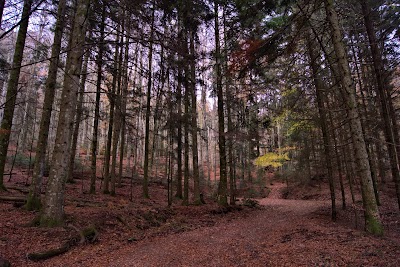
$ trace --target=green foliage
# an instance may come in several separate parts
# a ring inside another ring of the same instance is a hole
[[[311,131],[314,127],[313,123],[311,121],[301,120],[300,121],[296,121],[292,123],[289,127],[287,131],[287,136],[291,136],[295,134],[297,134],[301,132],[305,132]]]
[[[15,155],[10,155],[6,158],[8,158],[8,162],[11,163],[13,162],[15,156],[15,161],[14,166],[16,167],[28,169],[30,165],[32,167],[34,163],[35,159],[32,155],[31,159],[30,157],[19,153]]]
[[[290,161],[290,159],[288,155],[288,153],[281,154],[270,152],[266,154],[255,159],[254,164],[257,166],[262,167],[266,167],[271,166],[275,168],[280,167],[282,166],[284,162],[289,161]]]

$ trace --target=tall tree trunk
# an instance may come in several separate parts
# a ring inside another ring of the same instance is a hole
[[[178,119],[177,130],[177,170],[176,177],[177,181],[176,185],[177,187],[175,197],[181,199],[183,198],[182,189],[182,174],[183,176],[182,169],[182,70],[180,66],[178,68],[178,75],[177,94],[177,121]]]
[[[111,92],[108,94],[110,103],[110,108],[109,121],[107,138],[105,154],[104,159],[104,175],[103,194],[110,194],[110,177],[111,179],[110,172],[110,160],[112,145],[113,137],[112,139],[113,133],[114,122],[115,112],[115,104],[117,96],[116,95],[116,90],[118,78],[118,73],[119,51],[119,47],[120,33],[118,30],[117,34],[115,50],[114,59],[113,73],[112,84]]]
[[[22,20],[18,32],[14,53],[12,66],[7,87],[6,98],[4,108],[3,118],[1,122],[0,141],[0,191],[5,190],[4,181],[4,172],[6,161],[8,148],[12,125],[17,94],[18,94],[18,83],[21,69],[21,65],[23,57],[23,54],[29,21],[29,15],[31,8],[32,4],[32,0],[24,0],[23,12],[22,13],[22,18],[27,18]]]
[[[118,60],[117,77],[117,91],[115,97],[115,115],[113,131],[114,130],[112,141],[111,166],[110,176],[111,180],[111,195],[115,195],[116,177],[117,154],[122,122],[122,109],[121,105],[122,101],[121,97],[122,91],[122,77],[123,51],[122,46],[123,38],[122,36],[119,44],[118,44],[120,51]],[[124,25],[124,21],[122,23],[121,30],[123,33]]]
[[[98,133],[100,114],[100,99],[101,93],[102,75],[103,55],[104,51],[104,47],[103,42],[104,42],[105,18],[106,6],[103,2],[102,9],[100,29],[99,51],[97,57],[97,72],[96,91],[96,95],[94,117],[94,122],[92,139],[91,150],[91,174],[90,193],[94,194],[96,190],[96,180],[97,176],[96,172],[97,166],[97,159],[98,137]]]
[[[121,110],[121,135],[120,148],[119,161],[120,159],[119,165],[118,186],[122,186],[123,168],[123,163],[125,151],[125,145],[126,115],[127,98],[128,92],[128,80],[129,46],[129,37],[126,37],[126,41],[125,45],[123,74],[122,73],[123,79],[122,87]],[[129,25],[128,28],[127,33],[129,34],[130,32]]]
[[[38,139],[36,147],[36,152],[31,186],[27,200],[26,208],[29,210],[38,210],[41,206],[41,202],[40,197],[44,167],[46,150],[47,149],[48,139],[51,117],[52,109],[55,93],[58,68],[62,37],[65,23],[66,0],[60,0],[59,3],[57,13],[57,19],[54,32],[54,36],[49,68],[44,91],[45,95],[44,96],[43,109],[41,117]]]
[[[363,202],[365,213],[365,225],[366,231],[376,235],[383,235],[383,229],[373,189],[372,180],[368,158],[367,150],[364,138],[360,119],[357,108],[355,85],[352,79],[351,73],[344,45],[342,39],[342,35],[337,14],[333,6],[334,2],[333,0],[324,0],[326,13],[331,29],[331,36],[338,64],[342,87],[344,100],[348,107],[350,128],[355,152],[359,176],[360,174]]]
[[[148,67],[149,65],[148,74],[147,87],[146,98],[145,133],[144,161],[144,166],[143,189],[143,198],[149,198],[148,182],[149,178],[149,159],[150,139],[149,141],[150,133],[150,126],[151,104],[151,96],[152,80],[152,76],[153,46],[154,28],[155,12],[154,8],[152,12],[152,17],[151,26],[149,51],[148,60]]]
[[[399,158],[399,152],[396,146],[397,141],[395,137],[395,133],[397,125],[397,121],[396,119],[392,121],[390,115],[390,104],[389,102],[390,94],[386,94],[387,89],[385,84],[389,84],[384,78],[384,69],[381,50],[379,49],[372,20],[370,14],[372,12],[368,5],[368,1],[359,1],[361,5],[369,41],[377,85],[376,90],[378,94],[378,100],[380,101],[382,114],[384,123],[384,130],[391,166],[392,178],[395,183],[398,206],[400,209],[400,181]]]
[[[186,67],[185,69],[185,85],[184,106],[184,175],[183,196],[183,204],[186,205],[189,203],[189,178],[190,174],[189,165],[189,156],[190,152],[189,145],[189,110],[190,106],[189,99],[189,94],[190,94],[188,86],[188,72]]]
[[[40,224],[44,226],[52,226],[62,224],[64,219],[64,200],[65,182],[69,160],[69,156],[71,140],[71,132],[73,128],[74,118],[76,107],[77,95],[79,88],[80,72],[81,68],[87,22],[87,18],[90,0],[78,0],[74,23],[72,33],[70,51],[68,55],[64,79],[57,130],[54,150],[47,188],[46,195],[46,201],[40,219]]]
[[[326,114],[326,109],[324,104],[325,100],[325,96],[322,94],[325,89],[321,77],[318,77],[319,70],[317,61],[318,57],[317,51],[314,50],[315,44],[311,40],[312,37],[309,35],[307,39],[308,52],[310,57],[310,63],[313,74],[314,83],[316,90],[316,97],[318,109],[320,117],[320,121],[323,138],[325,159],[328,174],[328,178],[331,198],[331,217],[334,222],[337,217],[336,204],[336,200],[334,183],[333,176],[333,169],[331,160],[333,155],[331,150],[332,146],[327,126],[328,122]]]
[[[234,124],[233,126],[232,117],[233,95],[231,91],[232,90],[231,86],[231,78],[229,74],[228,65],[229,60],[228,57],[228,49],[226,46],[224,56],[224,68],[226,79],[226,94],[227,102],[226,100],[227,106],[227,119],[228,141],[228,163],[229,169],[230,201],[230,205],[235,205],[236,184],[234,155],[233,140]],[[226,11],[224,6],[223,16],[224,42],[225,46],[227,45],[227,41],[226,16]]]
[[[80,124],[82,119],[83,109],[84,95],[87,76],[88,62],[90,52],[87,47],[81,72],[82,73],[81,77],[79,93],[79,98],[78,100],[76,113],[74,129],[72,137],[72,140],[70,156],[70,162],[68,168],[67,178],[67,182],[73,182],[73,174],[75,163],[75,159],[77,147],[79,132]]]
[[[216,59],[216,84],[217,88],[218,120],[218,143],[219,147],[220,169],[220,179],[218,189],[218,204],[225,206],[228,204],[227,197],[227,185],[226,152],[225,142],[224,111],[224,101],[222,84],[221,63],[220,39],[219,32],[218,6],[217,1],[216,0],[214,3],[215,29]]]
[[[190,43],[190,78],[191,100],[191,123],[192,145],[192,160],[193,170],[194,192],[194,204],[198,205],[202,204],[200,196],[200,179],[199,175],[198,154],[198,149],[197,128],[198,130],[197,121],[197,108],[196,85],[196,77],[195,70],[196,66],[195,55],[195,49],[194,44],[195,40],[195,33],[192,28],[189,33]]]

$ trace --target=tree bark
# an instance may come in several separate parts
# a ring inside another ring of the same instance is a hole
[[[200,205],[202,204],[200,196],[200,179],[199,174],[198,153],[198,149],[197,128],[198,130],[197,123],[197,108],[196,85],[196,81],[195,68],[196,68],[194,43],[195,33],[193,29],[189,30],[190,46],[190,78],[191,100],[191,123],[192,145],[192,160],[193,170],[194,192],[194,205]]]
[[[111,177],[111,190],[110,192],[112,196],[116,194],[115,190],[116,182],[116,175],[117,153],[122,123],[122,104],[121,106],[122,101],[121,96],[122,92],[122,67],[123,61],[122,44],[123,38],[122,36],[119,44],[118,45],[120,50],[117,67],[118,66],[116,74],[117,74],[117,91],[115,95],[115,115],[113,131],[114,130],[112,141],[111,164],[110,179]],[[124,22],[122,22],[121,30],[123,33],[124,26]]]
[[[96,190],[96,180],[97,176],[96,172],[97,166],[97,160],[98,138],[98,130],[100,115],[100,97],[101,93],[102,73],[103,58],[104,48],[103,41],[104,43],[105,17],[106,5],[103,3],[102,10],[101,18],[100,31],[99,50],[97,58],[97,72],[96,91],[96,95],[94,117],[94,122],[92,139],[91,150],[91,174],[90,193],[94,194]]]
[[[72,136],[72,140],[70,156],[70,160],[68,168],[67,178],[67,182],[73,182],[73,173],[75,165],[75,159],[77,147],[79,133],[80,125],[82,119],[83,109],[84,95],[87,76],[88,62],[90,52],[89,49],[86,49],[86,54],[85,54],[82,68],[81,72],[81,76],[79,92],[79,97],[77,105],[76,112],[74,130]]]
[[[64,217],[64,200],[65,182],[69,160],[71,137],[76,109],[77,94],[79,89],[80,72],[81,68],[87,22],[87,17],[89,8],[90,0],[78,0],[74,23],[72,33],[70,51],[68,55],[64,79],[57,130],[54,150],[47,188],[46,195],[46,201],[40,219],[40,224],[44,226],[55,226],[63,223]]]
[[[337,14],[333,6],[334,2],[333,0],[324,0],[326,13],[331,29],[331,36],[338,64],[344,99],[348,108],[351,135],[353,142],[358,169],[358,172],[360,176],[364,209],[365,209],[365,225],[366,231],[376,235],[383,235],[383,229],[373,189],[372,180],[368,158],[367,150],[363,134],[360,117],[358,113],[355,88],[355,84],[353,82],[345,48],[342,39],[342,35]]]
[[[177,182],[176,187],[177,185],[177,190],[175,196],[180,199],[184,198],[183,197],[182,190],[182,175],[183,177],[182,168],[182,70],[180,66],[178,66],[178,75],[177,94],[177,119],[178,123],[177,126],[177,171],[176,176]]]
[[[148,63],[149,67],[148,72],[148,76],[147,87],[146,98],[145,133],[145,137],[144,160],[144,167],[143,188],[143,198],[149,198],[148,182],[149,178],[149,163],[150,135],[150,127],[151,99],[152,77],[153,45],[154,29],[155,11],[153,8],[152,15],[150,38],[149,42],[150,42],[149,48]]]
[[[32,5],[32,0],[24,0],[24,2],[22,14],[22,18],[27,18],[22,20],[18,32],[13,59],[12,68],[11,70],[7,87],[6,98],[4,108],[3,118],[1,122],[0,129],[1,127],[0,136],[0,191],[6,190],[4,183],[3,178],[6,161],[9,142],[12,126],[12,121],[14,116],[14,112],[17,94],[18,94],[18,84],[21,68],[25,43],[29,22],[29,15]]]
[[[331,139],[329,135],[327,124],[328,124],[328,120],[326,115],[325,100],[325,96],[323,95],[324,87],[322,78],[318,76],[319,71],[317,62],[318,56],[317,51],[314,50],[315,44],[311,40],[312,37],[309,34],[307,37],[307,47],[310,58],[310,63],[315,86],[316,90],[316,98],[320,119],[320,123],[323,137],[325,160],[328,174],[328,178],[331,198],[331,217],[334,222],[337,218],[335,188],[333,177],[333,169],[331,160],[333,155],[331,149],[332,148]]]
[[[107,139],[105,155],[104,162],[104,175],[103,194],[110,194],[110,177],[111,179],[110,170],[110,159],[112,146],[113,136],[113,132],[115,116],[115,106],[117,97],[116,92],[117,83],[118,79],[118,75],[119,49],[119,45],[120,35],[119,30],[117,33],[115,50],[114,59],[113,75],[111,92],[108,94],[110,103],[110,108],[109,121]]]
[[[220,179],[218,189],[218,203],[223,206],[225,206],[228,204],[227,197],[227,177],[225,136],[224,115],[224,101],[222,84],[221,63],[221,58],[219,28],[218,9],[218,5],[217,1],[214,1],[215,30],[215,40],[216,50],[215,54],[216,60],[216,77],[217,97],[218,125],[218,141],[220,164]]]
[[[372,20],[370,14],[372,12],[368,5],[368,1],[359,1],[361,5],[366,29],[369,41],[375,74],[377,86],[376,89],[381,108],[384,125],[384,130],[391,166],[391,171],[393,180],[395,184],[399,210],[400,208],[400,181],[399,158],[399,152],[396,147],[397,141],[395,137],[395,133],[397,125],[395,120],[391,121],[389,102],[390,94],[386,94],[387,90],[386,85],[390,83],[384,79],[384,69],[381,50],[379,49]]]
[[[47,147],[50,124],[51,119],[52,107],[54,100],[59,61],[59,57],[61,50],[62,37],[65,24],[66,0],[60,0],[59,2],[57,14],[57,19],[54,32],[54,36],[50,62],[48,76],[46,80],[42,116],[41,116],[39,133],[36,148],[36,152],[31,186],[27,201],[26,208],[29,210],[38,210],[41,206],[40,195],[41,191],[45,157]]]

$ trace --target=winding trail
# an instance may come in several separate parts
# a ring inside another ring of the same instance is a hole
[[[262,199],[259,203],[265,207],[260,210],[252,212],[249,217],[233,220],[225,224],[201,228],[191,231],[148,240],[127,246],[102,259],[102,266],[362,266],[367,266],[364,260],[369,260],[365,253],[378,247],[382,250],[385,249],[376,242],[363,242],[363,246],[356,241],[365,238],[374,238],[362,234],[362,232],[329,221],[329,202],[324,201],[292,200],[281,199],[280,191],[285,184],[274,184],[269,198]],[[365,243],[371,243],[371,247],[365,247]],[[394,267],[397,259],[393,259]]]

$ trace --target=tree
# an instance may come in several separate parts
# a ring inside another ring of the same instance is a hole
[[[91,149],[91,174],[90,193],[94,194],[96,190],[96,180],[97,176],[96,172],[97,166],[97,160],[98,138],[98,134],[100,111],[100,99],[102,80],[102,70],[103,60],[104,46],[103,41],[104,43],[105,28],[106,10],[106,6],[104,2],[103,2],[102,6],[100,28],[100,35],[98,51],[96,62],[97,71],[96,90],[95,104],[94,117],[93,131]]]
[[[153,7],[152,13],[150,34],[150,38],[149,42],[150,42],[148,58],[148,67],[149,65],[148,73],[146,101],[145,136],[144,159],[144,166],[143,189],[143,198],[149,198],[148,184],[149,174],[149,159],[150,139],[149,141],[150,133],[150,124],[151,102],[151,98],[152,78],[153,48],[154,28],[155,12],[155,8]]]
[[[13,59],[12,68],[11,70],[7,87],[6,98],[4,109],[4,113],[2,121],[0,126],[1,130],[0,135],[0,190],[6,190],[4,183],[4,173],[10,136],[11,135],[12,123],[13,119],[16,100],[18,92],[18,83],[21,69],[21,65],[22,61],[26,38],[29,22],[29,17],[31,10],[32,4],[32,0],[24,0],[22,15],[22,20],[18,32]]]
[[[85,38],[90,0],[78,0],[76,6],[76,10],[71,39],[70,50],[68,54],[64,79],[57,130],[55,143],[47,187],[45,204],[44,204],[40,219],[40,225],[49,227],[62,224],[64,220],[64,195],[66,178],[70,151],[71,137],[76,109],[77,95],[79,89],[80,73],[84,48]]]
[[[355,86],[354,82],[352,78],[345,48],[342,39],[342,34],[340,29],[338,16],[334,8],[334,0],[324,0],[326,14],[330,27],[332,40],[337,61],[340,76],[342,95],[347,106],[349,115],[351,136],[353,142],[358,169],[360,177],[364,209],[365,209],[365,225],[366,231],[376,235],[383,235],[383,229],[373,189],[372,180],[369,161],[361,124],[361,120],[358,111],[357,106]]]
[[[220,42],[219,29],[218,6],[217,0],[214,3],[215,29],[215,44],[216,49],[215,53],[216,63],[216,82],[218,113],[218,141],[220,164],[220,179],[218,187],[218,200],[219,204],[225,206],[228,204],[227,199],[227,182],[226,159],[225,134],[225,130],[224,101],[222,84],[221,61]]]
[[[319,76],[318,61],[318,53],[313,49],[317,46],[312,40],[311,32],[307,37],[307,48],[310,58],[310,63],[312,71],[312,74],[316,91],[316,99],[320,118],[320,122],[323,138],[324,147],[325,161],[327,166],[328,178],[330,188],[331,198],[331,204],[332,212],[331,216],[333,221],[335,221],[337,216],[336,207],[336,203],[335,190],[333,176],[333,169],[331,160],[332,156],[333,158],[331,137],[329,136],[328,127],[328,121],[326,113],[325,100],[324,91],[326,91],[322,82],[322,78]]]
[[[26,207],[29,210],[39,209],[41,206],[40,194],[41,190],[44,166],[44,162],[48,140],[49,129],[53,103],[55,94],[57,74],[58,73],[59,57],[61,50],[61,44],[63,32],[65,24],[66,0],[60,0],[57,12],[57,19],[55,27],[53,43],[49,68],[48,76],[46,80],[45,91],[42,116],[40,122],[39,136],[36,147],[36,154],[32,179],[32,183],[30,188],[30,192],[28,196]]]
[[[369,7],[368,1],[359,1],[361,5],[366,29],[369,41],[373,62],[373,66],[377,84],[376,88],[378,99],[380,103],[381,111],[384,123],[384,130],[391,166],[392,177],[395,184],[399,209],[400,207],[400,185],[399,152],[396,146],[398,140],[396,140],[395,135],[397,128],[396,120],[391,121],[390,114],[390,107],[389,98],[391,98],[390,94],[387,94],[388,90],[385,86],[389,83],[385,79],[383,62],[382,61],[382,53],[378,46],[378,42],[375,33],[373,22],[371,16],[371,11]]]

